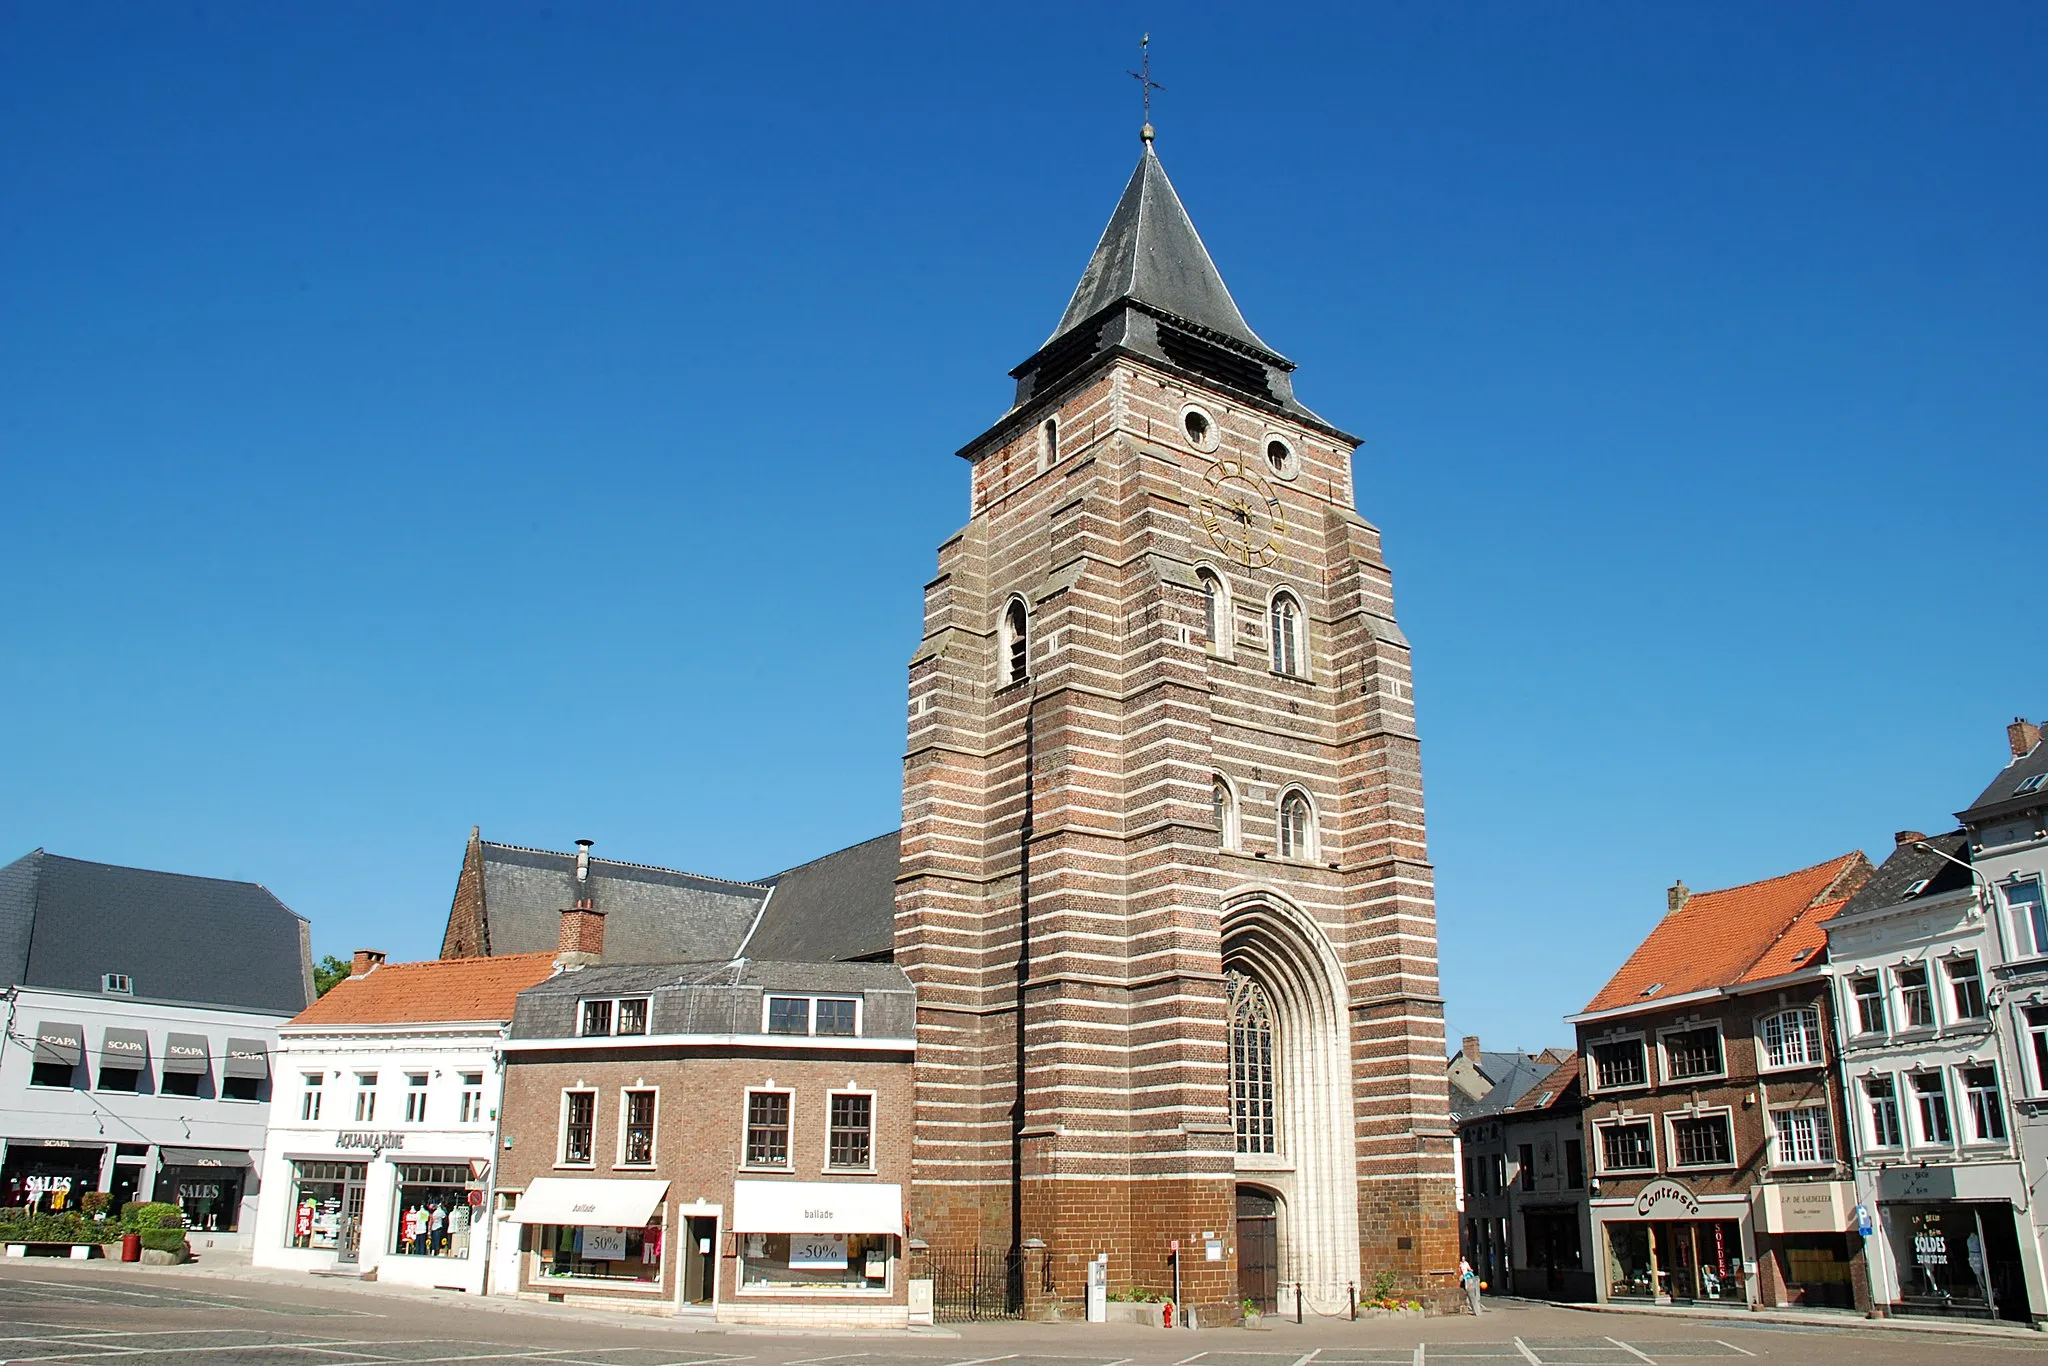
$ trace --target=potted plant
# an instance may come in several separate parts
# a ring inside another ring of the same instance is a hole
[[[1258,1304],[1250,1298],[1242,1300],[1243,1320],[1244,1326],[1249,1329],[1256,1329],[1261,1327],[1261,1314]]]

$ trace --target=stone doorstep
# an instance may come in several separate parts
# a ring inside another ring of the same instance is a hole
[[[1761,1323],[1833,1328],[1844,1331],[1920,1334],[1943,1334],[2038,1340],[2044,1329],[1995,1321],[1956,1319],[1940,1319],[1897,1316],[1873,1319],[1848,1311],[1780,1309],[1763,1309],[1737,1313],[1723,1310],[1676,1306],[1626,1305],[1529,1301],[1577,1311],[1725,1322],[1736,1326]]]

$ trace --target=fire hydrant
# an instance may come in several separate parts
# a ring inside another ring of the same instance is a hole
[[[1170,1329],[1174,1326],[1174,1304],[1170,1300],[1162,1305],[1162,1327]]]

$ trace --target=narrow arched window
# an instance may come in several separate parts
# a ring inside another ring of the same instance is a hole
[[[1221,849],[1230,850],[1237,848],[1237,817],[1235,799],[1230,787],[1221,777],[1216,777],[1212,785],[1212,807]]]
[[[1204,595],[1204,628],[1211,650],[1219,649],[1223,643],[1223,632],[1227,619],[1227,601],[1223,584],[1217,575],[1207,570],[1200,570],[1197,575]]]
[[[1277,1149],[1274,1023],[1271,1002],[1264,988],[1247,974],[1234,970],[1226,971],[1230,1099],[1238,1153],[1273,1154]]]
[[[1278,851],[1281,857],[1305,860],[1314,859],[1314,824],[1312,807],[1307,797],[1301,791],[1293,790],[1282,797],[1278,814]]]
[[[1272,601],[1270,616],[1272,667],[1277,673],[1303,677],[1305,656],[1301,607],[1291,594],[1283,592],[1275,595]]]
[[[1045,463],[1049,466],[1056,463],[1059,457],[1059,436],[1057,419],[1049,419],[1044,422],[1042,430]]]
[[[1028,625],[1025,607],[1021,600],[1012,599],[1005,611],[1001,641],[1005,685],[1025,680],[1028,669]]]

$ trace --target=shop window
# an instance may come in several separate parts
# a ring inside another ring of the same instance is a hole
[[[482,1183],[473,1180],[469,1164],[397,1164],[396,1214],[392,1223],[392,1254],[464,1259],[469,1256],[474,1213],[482,1201]]]
[[[1674,1168],[1689,1168],[1725,1166],[1733,1165],[1733,1147],[1729,1117],[1723,1114],[1674,1118],[1670,1123]]]
[[[68,1088],[72,1086],[74,1071],[73,1064],[48,1061],[34,1061],[31,1069],[30,1084],[35,1086],[59,1088]]]
[[[293,1163],[293,1214],[287,1230],[286,1244],[297,1249],[339,1250],[353,1238],[359,1229],[367,1164],[350,1162],[298,1161]]]
[[[1594,1044],[1592,1048],[1596,1086],[1599,1092],[1643,1086],[1647,1083],[1645,1045],[1640,1038]]]
[[[1884,988],[1879,974],[1868,974],[1851,979],[1850,986],[1853,994],[1858,1033],[1868,1035],[1884,1034],[1887,1028]]]
[[[790,1110],[791,1093],[778,1091],[748,1091],[746,1099],[746,1133],[745,1156],[747,1166],[789,1166]]]
[[[1651,1255],[1650,1226],[1642,1223],[1611,1223],[1605,1225],[1608,1256],[1607,1270],[1610,1299],[1650,1299],[1657,1295],[1657,1285]]]
[[[1923,964],[1899,968],[1896,975],[1900,1001],[1900,1010],[1903,1027],[1910,1029],[1933,1028],[1935,1023],[1932,993],[1929,986],[1927,969]]]
[[[116,1065],[102,1065],[98,1079],[98,1090],[131,1093],[139,1091],[142,1074],[141,1069]]]
[[[207,1074],[198,1072],[165,1072],[159,1078],[158,1089],[161,1094],[195,1097],[202,1095],[202,1084]]]
[[[1915,1074],[1912,1079],[1920,1141],[1926,1144],[1948,1146],[1954,1141],[1944,1078],[1940,1072]]]
[[[1585,1185],[1585,1167],[1583,1145],[1580,1139],[1565,1139],[1564,1149],[1566,1172],[1566,1189],[1575,1191],[1583,1189]]]
[[[1990,1280],[1995,1264],[1984,1254],[1987,1246],[1979,1206],[1963,1203],[1901,1203],[1886,1204],[1883,1220],[1891,1240],[1903,1306],[1935,1313],[1989,1317],[1992,1300]]]
[[[1725,1071],[1720,1027],[1711,1025],[1670,1033],[1663,1036],[1666,1075],[1669,1080],[1677,1081],[1720,1076]]]
[[[628,1286],[658,1287],[661,1279],[663,1236],[660,1225],[635,1228],[542,1225],[536,1229],[535,1246],[538,1256],[538,1274],[541,1280],[571,1280],[619,1283]]]
[[[563,1165],[589,1165],[593,1163],[594,1125],[596,1092],[591,1090],[568,1090],[563,1092],[562,1130],[559,1162]]]
[[[376,1089],[378,1078],[376,1072],[356,1075],[356,1090],[354,1104],[354,1120],[359,1123],[374,1122],[376,1110]]]
[[[1905,1144],[1895,1080],[1889,1076],[1864,1079],[1863,1086],[1871,1144],[1874,1148],[1900,1148]]]
[[[1833,1134],[1828,1109],[1823,1105],[1780,1109],[1772,1112],[1773,1140],[1773,1162],[1776,1167],[1830,1165],[1834,1160]]]
[[[166,1165],[159,1174],[156,1183],[156,1198],[180,1206],[187,1231],[212,1232],[233,1232],[237,1230],[244,1174],[238,1169],[215,1167],[203,1168]]]
[[[1956,1018],[1960,1020],[1983,1019],[1987,1013],[1980,966],[1977,956],[1973,954],[1948,960],[1944,964],[1944,972],[1947,977]]]
[[[1519,1189],[1525,1192],[1533,1192],[1536,1188],[1536,1170],[1533,1145],[1523,1144],[1517,1146],[1517,1160]]]
[[[1761,1029],[1766,1066],[1776,1068],[1817,1066],[1824,1062],[1819,1014],[1817,1010],[1800,1008],[1786,1011],[1764,1018]]]
[[[407,1074],[407,1089],[405,1093],[404,1118],[406,1123],[424,1123],[426,1119],[428,1092],[428,1076],[422,1073]]]
[[[2048,900],[2044,900],[2042,882],[2037,878],[2011,883],[2002,888],[2013,931],[2016,952],[2028,955],[2048,955]]]
[[[1989,1066],[1960,1068],[1959,1078],[1964,1092],[1966,1107],[1970,1117],[1970,1138],[1978,1142],[2005,1142],[2007,1134],[2003,1105],[1995,1069]]]
[[[802,997],[780,997],[770,996],[767,1003],[767,1032],[774,1034],[804,1035],[809,1033],[810,999]]]
[[[254,1102],[262,1099],[263,1077],[227,1076],[222,1079],[220,1090],[221,1099]]]
[[[315,1122],[320,1119],[323,1099],[324,1074],[303,1074],[303,1086],[301,1099],[300,1116],[302,1122]]]
[[[741,1258],[740,1278],[743,1289],[771,1290],[813,1288],[886,1290],[888,1266],[895,1238],[885,1234],[773,1234],[751,1233],[738,1235]]]
[[[872,1097],[864,1094],[835,1094],[830,1097],[829,1109],[828,1160],[830,1166],[840,1168],[866,1169],[872,1166]]]
[[[622,1165],[651,1165],[654,1160],[657,1093],[650,1089],[624,1090],[621,1100],[621,1149],[620,1160]]]
[[[487,1118],[483,1103],[482,1072],[460,1072],[459,1122],[466,1124],[483,1122]]]
[[[1655,1166],[1650,1122],[1643,1121],[1605,1125],[1597,1128],[1601,1166],[1603,1172],[1614,1173],[1653,1170]]]

